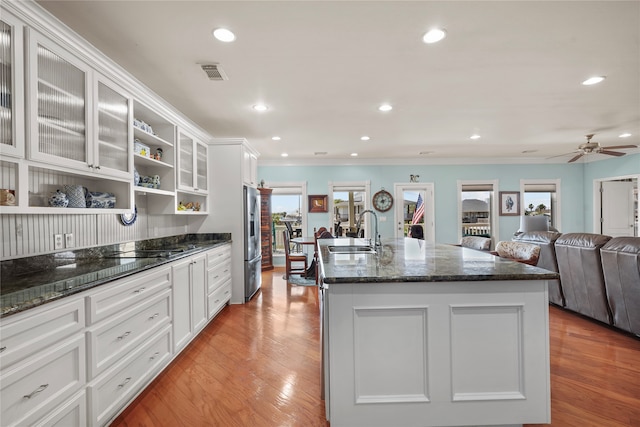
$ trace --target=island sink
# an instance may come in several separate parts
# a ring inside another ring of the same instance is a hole
[[[362,253],[376,253],[375,249],[369,246],[328,246],[328,251],[331,253],[345,254]]]

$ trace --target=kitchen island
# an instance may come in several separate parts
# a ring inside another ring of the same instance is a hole
[[[367,243],[361,239],[319,239],[323,324],[323,378],[327,418],[333,427],[352,426],[418,426],[515,425],[550,422],[549,346],[547,280],[556,279],[558,274],[539,268],[498,258],[486,252],[410,239],[385,240],[375,251],[355,247]]]

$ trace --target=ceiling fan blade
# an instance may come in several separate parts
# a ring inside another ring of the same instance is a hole
[[[600,149],[599,154],[603,154],[615,156],[621,157],[619,156],[624,156],[626,153],[619,152],[606,150],[601,150]]]
[[[568,163],[571,163],[576,161],[582,157],[583,155],[584,157],[584,153],[581,153],[577,155],[568,161]]]
[[[571,152],[558,155],[545,158],[545,160],[551,159],[559,157],[566,156],[571,154],[575,154],[577,152],[575,151]]]
[[[620,149],[633,148],[637,148],[637,145],[621,145],[617,146],[607,146],[601,148],[603,149]]]

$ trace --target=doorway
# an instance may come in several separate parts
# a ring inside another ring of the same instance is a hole
[[[394,183],[395,213],[395,234],[396,238],[400,238],[407,237],[411,225],[418,224],[423,227],[425,241],[435,242],[435,224],[434,187],[433,183]]]
[[[596,218],[594,229],[598,233],[615,237],[629,236],[634,237],[639,237],[638,210],[638,176],[614,178],[607,180],[597,181],[593,184],[597,192],[594,196],[594,215]]]

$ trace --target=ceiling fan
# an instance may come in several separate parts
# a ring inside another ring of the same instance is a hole
[[[567,162],[570,163],[575,162],[585,155],[594,153],[598,154],[602,154],[620,157],[625,155],[626,153],[615,151],[611,151],[611,149],[618,149],[637,148],[637,145],[629,145],[609,146],[603,147],[597,142],[591,142],[591,140],[595,134],[586,135],[587,142],[580,145],[575,152],[579,153],[572,158]],[[561,157],[559,156],[553,156],[556,157]],[[562,156],[567,154],[563,154]]]

